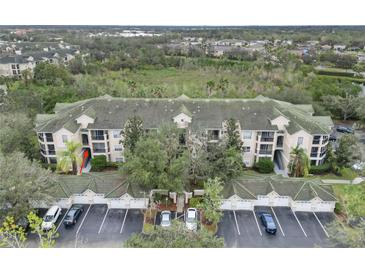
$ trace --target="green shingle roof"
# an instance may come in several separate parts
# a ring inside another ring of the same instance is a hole
[[[297,201],[309,201],[314,198],[318,197],[324,201],[336,201],[336,198],[330,185],[323,184],[320,180],[311,180],[300,178],[301,179],[293,178],[287,178],[276,176],[270,177],[256,178],[242,178],[229,182],[225,183],[224,189],[222,195],[226,199],[236,195],[243,199],[255,199],[260,195],[266,195],[274,191],[281,196],[288,196]]]
[[[117,129],[122,127],[128,119],[134,115],[138,115],[142,118],[145,128],[158,128],[161,124],[171,122],[176,115],[182,112],[192,117],[192,121],[191,126],[193,130],[198,130],[212,128],[222,128],[222,122],[231,118],[237,119],[241,123],[241,128],[249,130],[277,130],[277,127],[272,125],[270,121],[282,115],[288,118],[290,122],[287,128],[288,132],[292,134],[302,129],[312,134],[329,134],[332,123],[330,117],[317,117],[313,116],[300,106],[259,96],[253,99],[193,99],[183,96],[174,99],[160,98],[147,99],[141,98],[115,98],[108,96],[104,96],[96,98],[89,99],[69,104],[57,104],[55,108],[56,114],[51,120],[46,121],[36,120],[36,130],[39,132],[55,132],[66,125],[70,131],[75,132],[79,126],[75,120],[83,114],[85,114],[95,119],[94,123],[87,126],[91,129]]]
[[[108,172],[106,173],[94,173],[84,174],[80,176],[70,175],[61,175],[57,176],[56,180],[57,184],[57,188],[54,195],[58,198],[67,198],[75,194],[81,194],[87,190],[90,190],[98,194],[104,194],[106,198],[118,198],[122,196],[127,193],[134,198],[139,198],[143,197],[143,194],[138,186],[128,183],[123,176],[116,172]]]

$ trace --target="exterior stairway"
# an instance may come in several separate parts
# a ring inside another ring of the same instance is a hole
[[[182,213],[184,210],[185,201],[183,200],[185,200],[184,195],[179,194],[177,197],[177,213]]]

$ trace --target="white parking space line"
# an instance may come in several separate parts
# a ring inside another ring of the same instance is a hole
[[[329,235],[323,225],[320,221],[318,217],[315,213],[314,211],[313,213],[314,215],[320,225],[327,237],[328,239]]]
[[[295,213],[296,212],[291,209],[292,212],[296,220],[299,225],[305,236],[306,237],[308,237],[300,222]]]
[[[66,211],[64,215],[56,229],[56,233],[58,231],[64,220],[71,207],[69,207]]]
[[[285,238],[285,234],[282,228],[278,218],[277,217],[277,216],[272,206],[271,209],[276,220],[281,231],[281,232]]]
[[[109,208],[108,208],[102,222],[98,232],[99,235],[101,231],[107,216],[109,211]]]
[[[123,221],[122,226],[120,232],[120,234],[122,234],[125,222],[127,214],[128,214],[128,210],[127,208]]]
[[[82,218],[82,222],[81,222],[79,227],[78,228],[78,229],[76,233],[77,236],[83,224],[85,219],[86,219],[87,216],[91,207],[91,204],[90,204],[87,210],[83,219]]]
[[[240,232],[237,220],[235,211],[233,211],[235,221],[238,233],[239,236],[240,234]]]
[[[254,210],[252,210],[253,215],[255,219],[255,221],[257,225],[258,230],[261,236],[262,236],[262,234],[258,221]]]

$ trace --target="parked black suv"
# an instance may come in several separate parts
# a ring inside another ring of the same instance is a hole
[[[275,235],[277,230],[275,223],[271,214],[267,213],[262,213],[260,216],[261,221],[265,228],[265,230],[267,233]]]
[[[76,224],[76,223],[78,219],[82,213],[83,212],[83,208],[82,205],[73,205],[68,212],[64,219],[63,224],[67,227]]]

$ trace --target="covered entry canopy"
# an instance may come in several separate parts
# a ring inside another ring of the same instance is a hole
[[[223,193],[224,198],[221,209],[224,210],[242,210],[253,209],[254,206],[285,206],[290,207],[296,211],[323,211],[328,212],[334,210],[336,199],[331,186],[324,184],[319,179],[287,178],[280,176],[273,176],[255,177],[246,176],[230,182],[226,182]]]
[[[125,177],[121,176],[118,172],[104,172],[102,173],[88,173],[80,176],[68,175],[59,175],[56,179],[56,190],[54,195],[57,202],[61,207],[69,207],[72,203],[89,204],[107,204],[111,208],[146,208],[148,205],[148,199],[146,194],[136,184],[132,184],[127,181]]]

